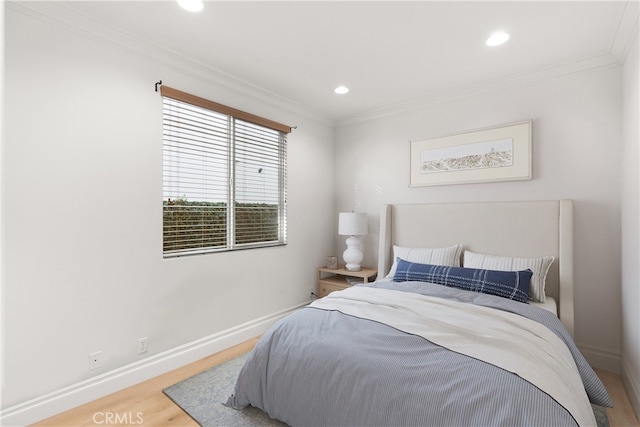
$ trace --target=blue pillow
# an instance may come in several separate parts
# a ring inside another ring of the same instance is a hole
[[[494,295],[525,303],[527,303],[530,280],[533,274],[530,269],[519,271],[500,271],[413,263],[398,258],[396,271],[393,278],[393,282],[416,281],[429,282],[476,292]]]

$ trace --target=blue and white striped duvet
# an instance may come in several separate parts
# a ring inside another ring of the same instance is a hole
[[[490,364],[436,345],[422,337],[406,333],[382,323],[317,308],[307,307],[281,320],[263,336],[240,373],[235,391],[226,404],[238,409],[251,405],[292,426],[520,426],[575,426],[576,422],[569,412],[551,397],[517,375]],[[544,324],[566,343],[575,361],[589,399],[595,404],[608,406],[611,402],[602,384],[580,353],[558,319],[545,310],[497,297],[458,290],[438,285],[417,282],[395,283],[376,282],[365,286],[387,288],[419,293],[516,313]]]

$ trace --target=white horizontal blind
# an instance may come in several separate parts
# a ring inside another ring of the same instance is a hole
[[[235,171],[234,205],[235,245],[265,243],[286,240],[284,222],[280,214],[285,209],[284,200],[284,172],[286,168],[285,150],[286,142],[283,133],[244,121],[234,119]]]
[[[286,244],[286,133],[237,119],[232,116],[163,96],[163,253],[165,257]]]

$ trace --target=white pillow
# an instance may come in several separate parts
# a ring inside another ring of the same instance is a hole
[[[529,298],[534,301],[539,302],[545,302],[545,285],[546,277],[550,267],[554,260],[554,256],[548,256],[537,258],[517,258],[511,257],[490,255],[465,251],[464,256],[463,266],[467,268],[475,268],[505,271],[518,271],[528,269],[533,271],[529,289]]]
[[[460,257],[463,246],[458,244],[449,247],[439,248],[415,248],[409,247],[393,246],[393,263],[389,272],[385,278],[393,278],[397,265],[397,257],[406,261],[416,263],[460,267]]]

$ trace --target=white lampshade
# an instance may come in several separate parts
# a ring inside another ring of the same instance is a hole
[[[345,212],[340,212],[339,217],[338,233],[341,235],[354,235],[352,236],[366,235],[368,232],[367,213]]]

